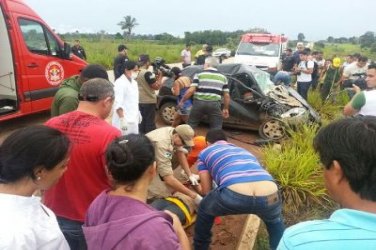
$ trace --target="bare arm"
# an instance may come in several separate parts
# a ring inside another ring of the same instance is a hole
[[[224,102],[224,107],[222,113],[223,111],[223,116],[224,118],[228,118],[229,116],[229,110],[230,100],[230,96],[228,92],[224,92],[223,98]]]
[[[354,102],[355,94],[354,96],[350,102],[346,104],[343,110],[343,114],[346,116],[351,116],[356,114],[360,111],[358,110],[353,108],[353,100]],[[353,91],[357,94],[361,92],[361,90],[357,85],[353,84]]]
[[[188,177],[193,173],[190,170],[190,169],[185,153],[181,151],[179,149],[176,151],[176,155],[177,155],[180,166],[181,166],[187,175]]]
[[[209,172],[207,171],[200,171],[199,174],[200,178],[200,182],[202,190],[201,193],[202,195],[206,195],[211,191],[212,187],[212,178]]]
[[[186,91],[186,92],[182,99],[181,99],[180,103],[182,104],[187,100],[192,97],[192,96],[194,93],[196,89],[196,87],[192,86]]]
[[[172,88],[172,92],[174,96],[178,96],[180,92],[180,85],[178,80],[177,80],[175,81],[174,82]]]

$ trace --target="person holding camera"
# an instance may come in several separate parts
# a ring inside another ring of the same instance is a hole
[[[366,75],[368,58],[364,56],[359,56],[357,62],[351,64],[344,69],[341,81],[342,83],[341,85],[341,89],[352,88],[353,84],[357,85],[361,90],[365,89],[366,85],[364,77]],[[355,94],[351,91],[349,93],[350,99]]]
[[[366,81],[368,90],[361,90],[357,85],[353,84],[353,90],[356,94],[355,95],[348,104],[344,107],[343,114],[347,116],[356,115],[356,114],[363,115],[367,115],[376,116],[376,64],[372,64],[368,66]]]
[[[155,120],[155,114],[157,99],[156,90],[159,90],[162,85],[161,82],[162,78],[160,74],[157,74],[148,70],[151,65],[149,55],[143,54],[139,56],[138,62],[140,71],[136,79],[138,84],[139,92],[139,108],[142,118],[142,120],[139,126],[139,132],[145,134],[151,131],[156,129]]]
[[[312,60],[308,60],[309,53],[305,50],[299,52],[300,60],[300,61],[296,69],[295,68],[295,72],[297,75],[297,92],[306,100],[307,100],[308,92],[309,89],[312,81],[312,74],[314,67],[314,63]]]

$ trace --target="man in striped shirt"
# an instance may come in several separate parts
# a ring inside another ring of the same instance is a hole
[[[207,57],[205,60],[204,71],[196,75],[190,87],[179,103],[179,106],[183,106],[185,101],[193,96],[193,105],[189,116],[188,123],[192,128],[196,128],[205,116],[209,122],[211,128],[222,128],[223,118],[229,118],[229,110],[230,98],[227,78],[217,70],[218,60],[214,57]],[[223,111],[221,108],[222,96],[223,98]]]
[[[197,165],[201,182],[202,192],[205,196],[199,206],[194,235],[194,245],[195,249],[208,249],[211,241],[211,229],[215,217],[227,215],[246,214],[255,214],[261,218],[266,225],[270,239],[270,248],[275,250],[284,231],[284,226],[281,213],[282,208],[282,204],[277,185],[273,180],[272,176],[261,166],[256,157],[246,150],[228,142],[225,133],[220,129],[210,129],[206,136],[206,140],[210,145],[199,154]],[[212,180],[217,186],[213,191],[212,189]]]

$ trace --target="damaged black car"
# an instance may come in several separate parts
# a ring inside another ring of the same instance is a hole
[[[269,74],[254,67],[243,64],[219,64],[218,71],[225,75],[228,79],[231,100],[229,109],[230,117],[224,120],[223,127],[257,130],[262,138],[270,140],[277,140],[281,139],[287,135],[286,127],[297,126],[300,124],[311,122],[320,122],[320,118],[318,114],[293,88],[280,85],[275,85],[270,79]],[[173,79],[167,79],[158,94],[158,107],[159,115],[163,122],[169,125],[172,123],[174,117],[177,97],[172,94],[171,89],[173,83]],[[182,75],[189,76],[192,80],[194,75],[204,70],[202,66],[191,66],[186,68],[182,71]]]

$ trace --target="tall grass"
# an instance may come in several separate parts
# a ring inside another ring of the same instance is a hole
[[[276,147],[272,145],[266,146],[263,150],[263,155],[262,160],[267,169],[277,181],[282,191],[285,217],[289,218],[288,220],[294,223],[299,217],[300,211],[319,207],[330,209],[333,204],[326,193],[322,176],[323,172],[318,156],[313,149],[312,142],[318,129],[318,125],[304,125],[294,130],[290,131],[290,139],[281,142],[281,147]]]
[[[320,94],[318,90],[314,90],[309,92],[308,97],[308,102],[320,115],[322,119],[323,124],[326,124],[332,121],[342,117],[342,111],[344,107],[350,100],[350,99],[346,91],[334,90],[333,91],[326,100],[323,101]]]

